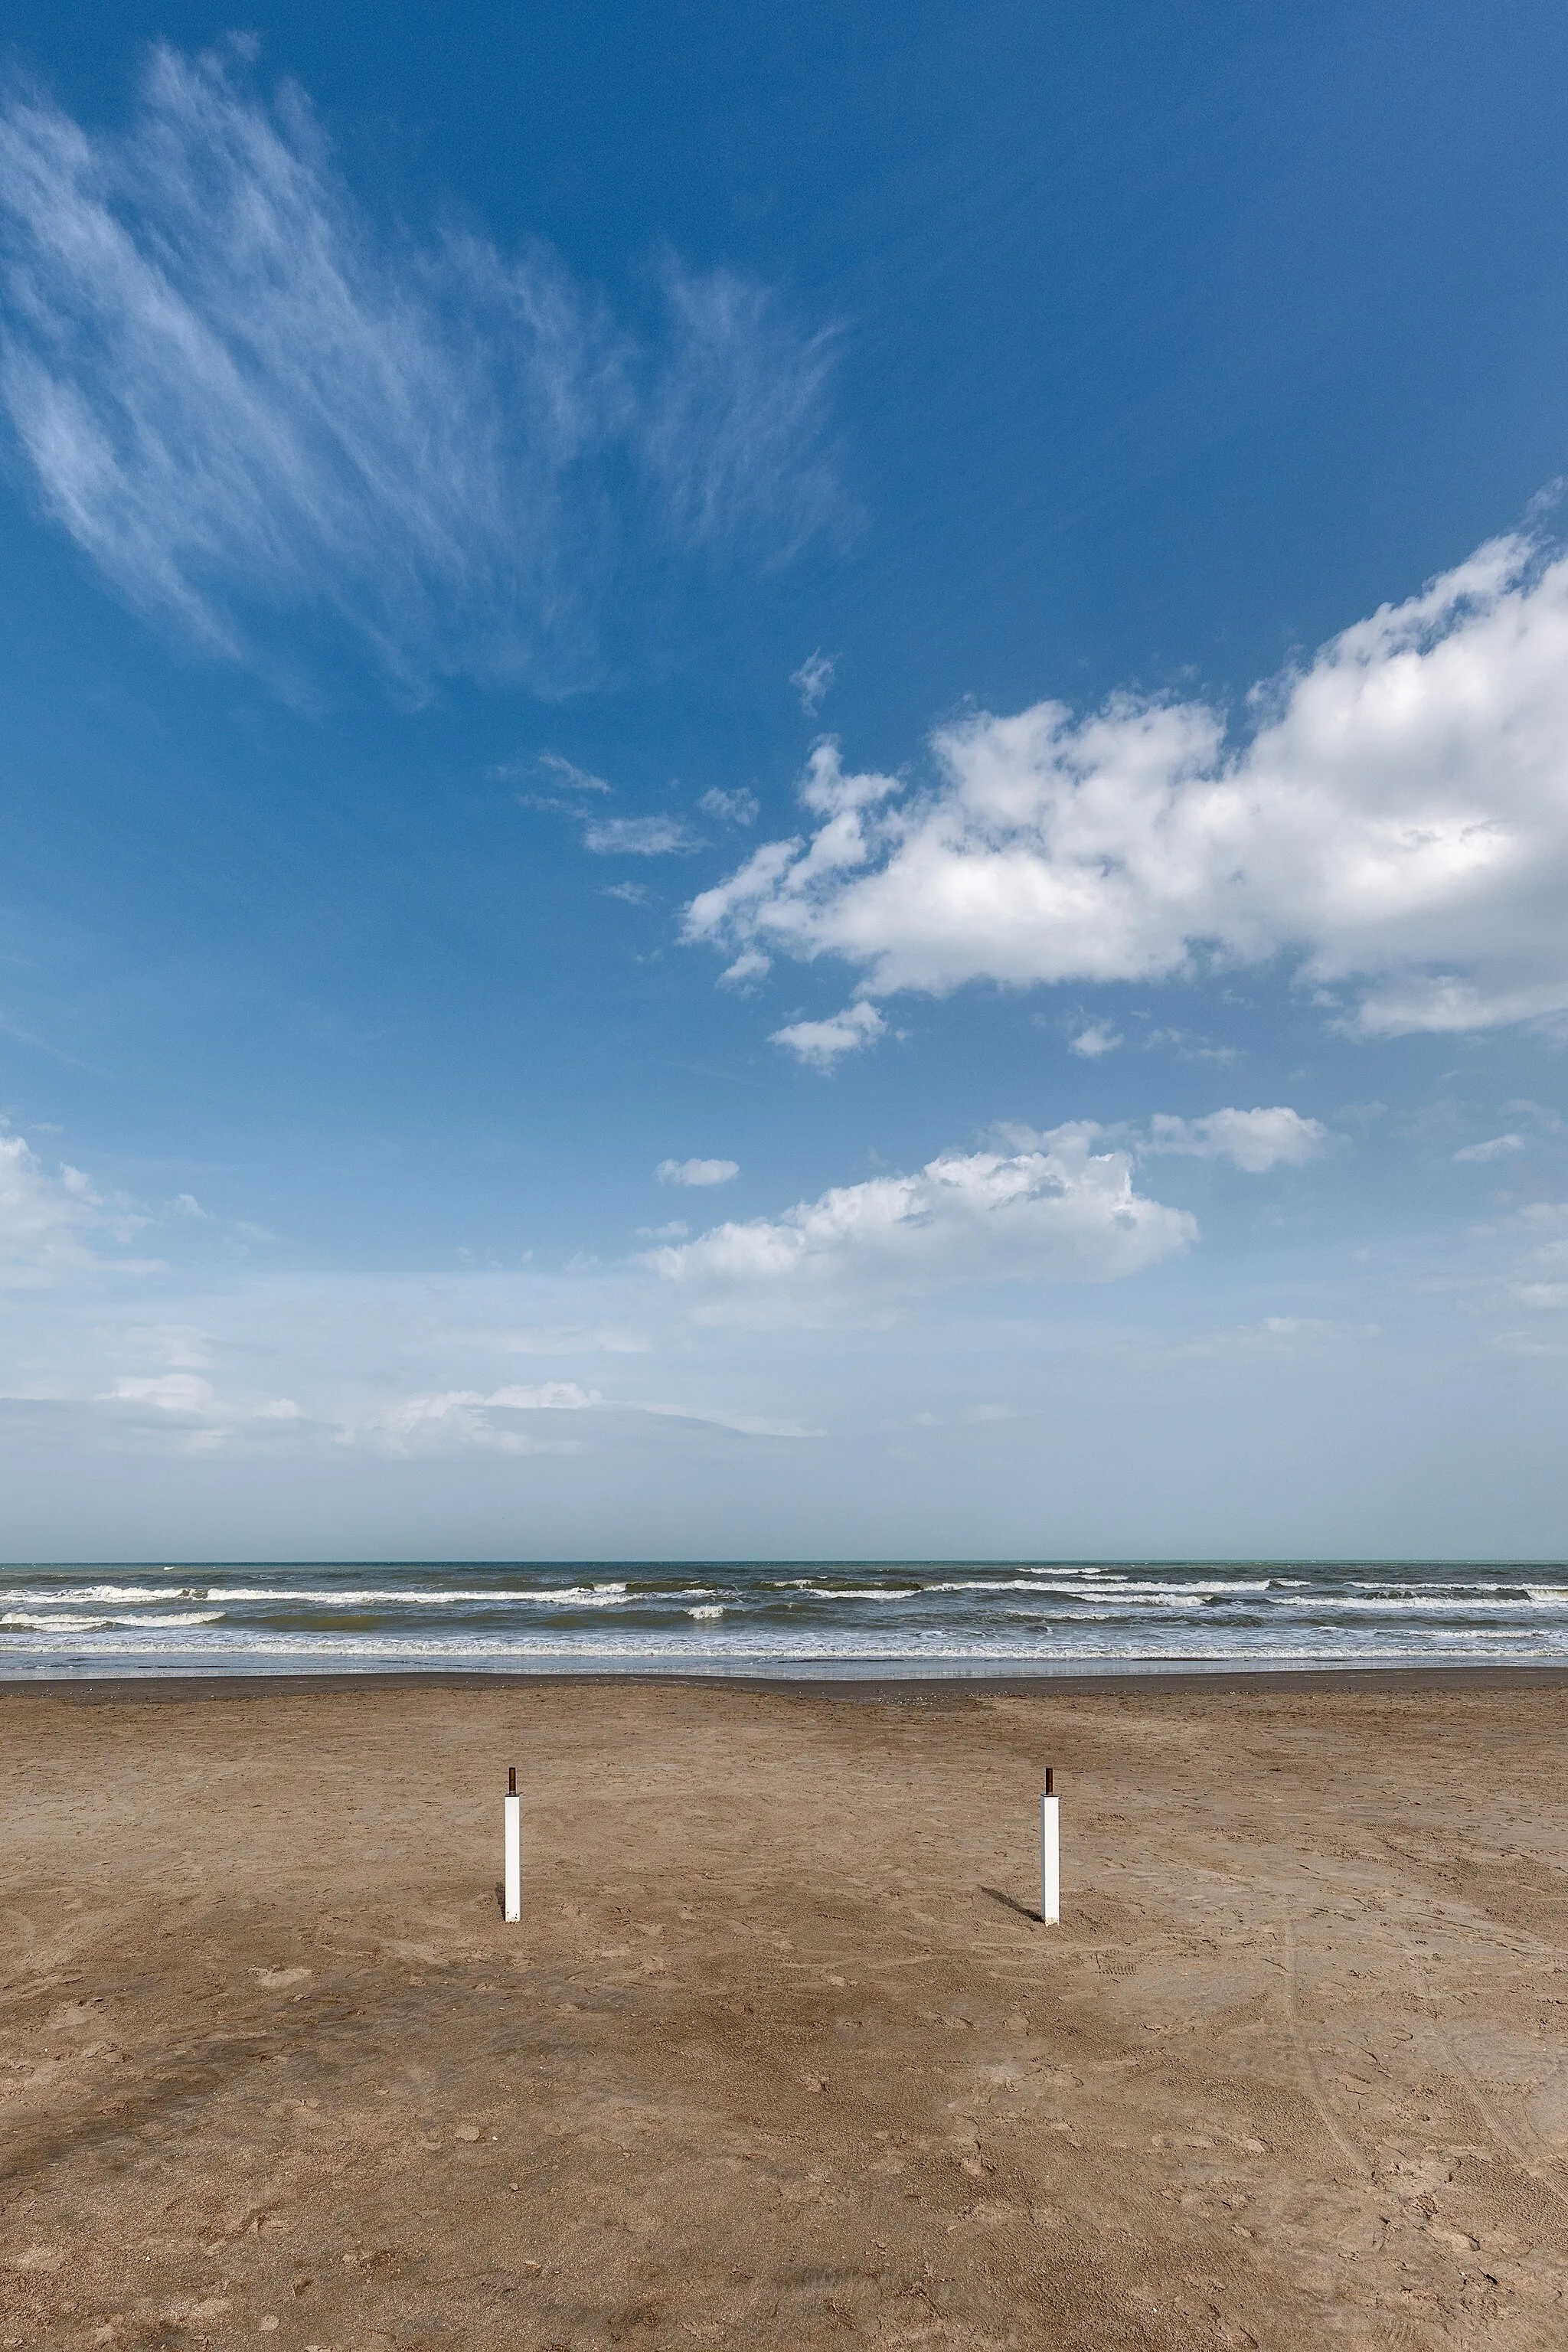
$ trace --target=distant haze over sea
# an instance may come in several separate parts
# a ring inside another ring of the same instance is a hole
[[[1188,1666],[1237,1667],[1568,1663],[1568,1564],[1476,1562],[956,1562],[355,1563],[10,1567],[0,1570],[0,1678],[128,1675],[439,1670],[984,1674]]]

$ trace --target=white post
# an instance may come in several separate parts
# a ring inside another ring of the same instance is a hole
[[[1046,1924],[1058,1924],[1060,1916],[1059,1835],[1058,1801],[1054,1792],[1054,1769],[1047,1766],[1046,1775],[1046,1790],[1041,1799],[1041,1919]]]
[[[509,1768],[509,1790],[505,1800],[504,1839],[504,1916],[507,1923],[515,1924],[521,1921],[521,1798],[517,1791],[516,1767]]]

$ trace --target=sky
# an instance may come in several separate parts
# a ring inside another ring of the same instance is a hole
[[[1568,18],[1543,5],[901,5],[259,6],[14,1],[0,71],[0,1546],[9,1559],[1560,1557],[1568,1548]]]

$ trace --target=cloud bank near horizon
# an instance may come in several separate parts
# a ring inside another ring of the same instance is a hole
[[[1156,1114],[1144,1135],[1076,1120],[1043,1131],[999,1125],[994,1149],[945,1151],[918,1170],[838,1186],[773,1215],[721,1222],[691,1238],[683,1221],[648,1236],[657,1244],[618,1262],[583,1261],[521,1277],[542,1298],[579,1302],[542,1352],[594,1353],[601,1343],[583,1336],[598,1324],[619,1332],[614,1352],[680,1354],[683,1331],[886,1326],[926,1301],[976,1286],[1119,1283],[1188,1249],[1199,1236],[1194,1215],[1138,1191],[1133,1170],[1138,1155],[1169,1153],[1226,1160],[1250,1174],[1305,1164],[1334,1140],[1320,1123],[1279,1107],[1220,1110],[1194,1119]],[[374,1442],[401,1452],[514,1435],[518,1453],[559,1449],[565,1438],[541,1438],[515,1416],[606,1404],[599,1391],[558,1380],[486,1390],[416,1383],[393,1402],[330,1405],[332,1368],[309,1409],[290,1395],[216,1386],[210,1337],[183,1302],[199,1266],[125,1254],[148,1228],[191,1229],[186,1194],[153,1208],[100,1192],[88,1174],[67,1164],[53,1174],[21,1136],[0,1135],[0,1284],[83,1304],[132,1278],[138,1303],[119,1338],[132,1360],[100,1353],[106,1332],[94,1330],[84,1360],[10,1399],[105,1406],[127,1432],[175,1433],[197,1453],[266,1433],[268,1424],[309,1421],[345,1443]],[[732,1160],[695,1158],[658,1163],[656,1181],[699,1192],[731,1182],[740,1171]],[[784,1423],[728,1408],[695,1415],[733,1429],[778,1434]],[[203,1247],[233,1250],[237,1226]],[[688,1413],[688,1407],[643,1402],[637,1410]]]
[[[881,1173],[626,1259],[354,1273],[240,1257],[222,1208],[197,1222],[174,1200],[130,1202],[4,1138],[0,1211],[10,1337],[0,1428],[14,1520],[76,1557],[118,1558],[177,1520],[191,1557],[222,1545],[237,1494],[271,1548],[322,1557],[322,1512],[343,1545],[455,1542],[510,1555],[520,1536],[566,1556],[574,1525],[595,1526],[595,1557],[647,1549],[654,1523],[673,1552],[735,1546],[763,1496],[772,1527],[823,1476],[847,1510],[871,1480],[877,1525],[916,1545],[926,1524],[896,1463],[943,1425],[960,1452],[941,1456],[974,1507],[998,1465],[976,1448],[1005,1443],[1020,1475],[1055,1452],[1070,1488],[1084,1462],[1115,1483],[1129,1445],[1173,1445],[1159,1475],[1178,1500],[1200,1454],[1205,1492],[1229,1491],[1237,1417],[1254,1414],[1261,1444],[1309,1408],[1334,1413],[1345,1454],[1384,1445],[1390,1384],[1426,1408],[1434,1363],[1469,1363],[1492,1435],[1468,1453],[1474,1423],[1456,1419],[1451,1454],[1470,1481],[1510,1432],[1555,1410],[1568,1345],[1568,1228],[1560,1129],[1544,1108],[1512,1100],[1470,1110],[1469,1133],[1493,1140],[1503,1111],[1536,1155],[1535,1198],[1500,1202],[1491,1159],[1455,1162],[1455,1125],[1380,1137],[1454,1188],[1447,1213],[1423,1234],[1424,1280],[1411,1283],[1409,1255],[1319,1248],[1262,1264],[1244,1238],[1260,1223],[1242,1188],[1275,1219],[1282,1177],[1310,1223],[1328,1207],[1312,1170],[1347,1139],[1284,1104],[1149,1116],[1135,1128],[997,1129],[990,1149],[952,1150],[909,1172]],[[1220,1163],[1201,1258],[1193,1213],[1152,1179]],[[131,1255],[154,1232],[169,1258]],[[786,1464],[812,1441],[809,1480]],[[717,1492],[731,1517],[702,1519]],[[1373,1337],[1388,1368],[1363,1364]]]
[[[1523,532],[1497,539],[1404,604],[1386,605],[1248,697],[1240,736],[1210,701],[1119,695],[1087,718],[1048,699],[1009,718],[977,711],[934,732],[931,782],[847,769],[835,739],[814,747],[800,789],[809,834],[767,844],[688,908],[683,935],[731,955],[726,977],[753,982],[777,956],[846,963],[862,974],[855,1003],[826,1022],[793,1024],[774,1038],[825,1068],[886,1026],[871,1001],[914,991],[940,996],[977,982],[1011,986],[1184,981],[1286,961],[1339,1027],[1363,1038],[1469,1031],[1568,1017],[1568,935],[1560,918],[1568,887],[1568,560]]]

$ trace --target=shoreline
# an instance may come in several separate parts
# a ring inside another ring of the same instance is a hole
[[[1554,1688],[1568,1685],[1568,1662],[1544,1664],[1233,1666],[1154,1665],[1029,1673],[757,1673],[597,1669],[368,1669],[292,1673],[272,1669],[184,1674],[0,1675],[0,1700],[27,1695],[75,1697],[85,1703],[234,1699],[270,1695],[337,1696],[393,1691],[478,1693],[543,1687],[714,1689],[760,1696],[830,1697],[860,1704],[951,1705],[958,1698],[1042,1696],[1342,1694],[1353,1690],[1425,1692]]]

